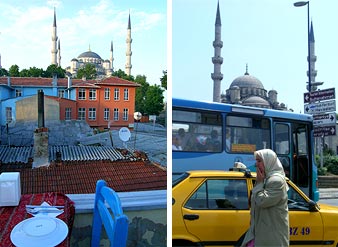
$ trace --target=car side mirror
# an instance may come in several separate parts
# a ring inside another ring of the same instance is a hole
[[[315,212],[319,210],[320,209],[319,205],[315,202],[311,200],[308,202],[310,212]]]

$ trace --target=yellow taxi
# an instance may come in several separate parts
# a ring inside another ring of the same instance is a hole
[[[173,181],[172,196],[172,247],[185,246],[236,246],[249,228],[250,214],[248,199],[256,179],[256,173],[252,173],[248,170],[241,171],[191,171],[183,174]],[[290,188],[288,192],[289,199],[288,203],[289,211],[290,237],[290,246],[333,246],[338,247],[338,207],[321,204],[319,205],[311,200],[294,184],[289,179],[287,181]]]

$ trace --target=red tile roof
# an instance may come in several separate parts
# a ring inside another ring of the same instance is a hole
[[[116,77],[110,77],[97,80],[88,80],[84,81],[81,79],[72,79],[72,86],[76,86],[78,87],[83,86],[88,87],[88,84],[93,84],[98,86],[101,85],[106,85],[125,86],[136,87],[141,86],[134,82],[123,79]],[[32,86],[30,87],[39,86],[52,86],[53,78],[28,77],[10,77],[10,85],[15,86]],[[57,86],[68,87],[68,78],[57,78]],[[0,77],[0,85],[8,85],[8,77]]]
[[[115,77],[107,77],[109,78],[105,78],[96,82],[95,84],[100,85],[113,85],[130,86],[139,87],[140,85],[134,82],[126,80],[121,78]]]
[[[108,185],[118,192],[153,190],[159,190],[166,189],[167,181],[167,173],[165,169],[145,161],[83,161],[79,162],[69,161],[64,161],[60,164],[52,164],[48,167],[42,167],[33,169],[26,166],[19,168],[18,167],[10,169],[9,166],[0,166],[2,171],[20,171],[22,194],[27,194],[49,192],[61,192],[67,194],[82,194],[95,193],[96,180],[102,179],[106,181]]]

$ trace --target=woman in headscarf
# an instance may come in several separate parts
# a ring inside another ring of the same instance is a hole
[[[263,149],[253,152],[256,160],[256,170],[257,174],[256,183],[252,191],[251,200],[250,199],[251,205],[250,213],[251,217],[250,222],[250,227],[246,234],[241,246],[271,246],[281,247],[284,246],[289,246],[289,228],[288,205],[288,186],[286,182],[284,170],[275,152],[269,149]]]

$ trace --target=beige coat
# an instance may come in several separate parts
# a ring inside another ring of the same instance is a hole
[[[282,173],[274,172],[269,174],[269,170],[268,175],[264,182],[257,183],[253,189],[251,199],[251,208],[250,212],[251,218],[250,223],[250,227],[243,241],[242,246],[246,246],[246,243],[253,239],[255,240],[255,247],[262,246],[276,247],[289,246],[289,225],[288,208],[287,204],[288,198],[287,194],[288,186]]]

